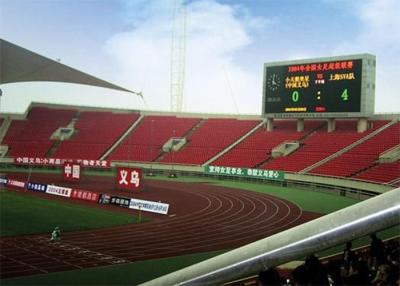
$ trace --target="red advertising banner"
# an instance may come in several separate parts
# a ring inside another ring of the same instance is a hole
[[[140,168],[118,167],[117,168],[117,184],[119,188],[131,190],[140,190],[143,182],[143,173],[141,169]]]
[[[71,180],[75,181],[80,180],[81,174],[81,168],[80,164],[76,163],[66,162],[64,164],[63,171],[63,175],[65,180]]]
[[[11,179],[8,179],[7,184],[5,185],[10,186],[21,188],[25,188],[25,182],[23,182]]]
[[[77,189],[73,189],[71,196],[71,198],[80,199],[94,202],[98,202],[99,198],[99,193],[95,193],[95,192],[81,190]]]
[[[14,160],[14,164],[25,165],[32,165],[55,166],[63,166],[65,162],[68,162],[80,164],[82,167],[105,168],[110,168],[111,166],[110,161],[102,160],[92,160],[82,159],[72,160],[70,159],[52,158],[26,157],[15,157]]]

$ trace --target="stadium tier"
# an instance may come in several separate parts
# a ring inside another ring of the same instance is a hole
[[[391,183],[392,181],[399,180],[400,168],[400,161],[395,162],[391,163],[386,163],[378,164],[374,166],[363,172],[362,172],[355,176],[356,178],[361,180],[377,182],[386,183]],[[400,185],[400,181],[398,181],[397,185]]]
[[[188,144],[180,151],[167,154],[160,162],[186,164],[202,164],[216,155],[225,148],[232,144],[237,140],[248,132],[260,122],[260,121],[230,119],[208,119],[188,137]]]
[[[381,153],[399,144],[400,144],[400,124],[398,123],[385,129],[376,136],[374,136],[346,152],[342,155],[329,161],[313,170],[312,173],[346,177],[352,176],[363,170],[376,164]],[[380,126],[381,122],[376,125]]]
[[[173,137],[182,137],[201,120],[197,118],[180,118],[173,116],[146,116],[143,120],[132,132],[112,153],[108,158],[110,160],[125,161],[129,160],[136,161],[153,161],[161,154],[163,145],[167,142],[167,140]]]
[[[379,157],[384,152],[400,144],[400,123],[391,123],[387,120],[370,120],[367,132],[357,133],[357,120],[337,120],[335,132],[328,132],[326,120],[306,120],[303,132],[297,132],[297,121],[292,119],[274,120],[274,131],[268,132],[261,120],[246,120],[227,118],[208,118],[178,117],[171,115],[141,115],[137,113],[115,113],[107,111],[79,111],[75,109],[65,109],[42,107],[32,107],[25,120],[13,119],[6,132],[1,144],[9,147],[7,157],[46,157],[76,159],[105,159],[112,161],[129,161],[170,163],[188,165],[201,165],[207,162],[211,165],[252,168],[298,172],[302,171],[312,174],[345,177],[387,183],[399,178],[399,162],[379,164]],[[288,155],[275,158],[271,157],[273,149],[286,142],[300,143],[298,149]],[[186,139],[186,143],[179,151],[173,152],[163,151],[164,144],[173,137]],[[74,129],[72,136],[62,140],[51,137],[61,126]],[[314,166],[313,165],[330,156],[330,158]],[[343,148],[350,148],[343,152]]]
[[[12,120],[12,121],[2,142],[3,145],[8,145],[9,149],[8,156],[30,156],[45,157],[54,142],[50,140],[50,136],[61,126],[66,126],[71,121],[77,110],[57,109],[52,109],[44,107],[33,107],[25,120]]]
[[[264,127],[258,128],[257,131],[252,134],[231,150],[213,162],[213,165],[239,167],[256,167],[261,163],[271,158],[271,150],[282,142],[300,140],[306,135],[318,128],[322,127],[326,124],[321,121],[308,121],[303,132],[296,132],[296,122],[293,120],[286,120],[284,121],[276,121],[273,132],[267,132]]]
[[[326,128],[324,129],[320,129],[310,135],[301,142],[301,147],[295,152],[287,156],[277,158],[262,165],[261,168],[266,169],[289,171],[294,172],[298,172],[318,162],[362,138],[383,125],[388,121],[375,121],[372,128],[362,133],[357,133],[356,130],[357,121],[353,120],[340,120],[336,122],[336,130],[333,132],[327,132]]]
[[[122,114],[107,112],[95,112],[81,112],[75,125],[76,134],[69,140],[63,141],[53,155],[54,157],[61,158],[74,158],[99,159],[112,145],[116,140],[120,138],[127,129],[139,118],[139,114],[134,113],[128,114]]]

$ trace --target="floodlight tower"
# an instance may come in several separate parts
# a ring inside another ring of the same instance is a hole
[[[185,68],[186,39],[186,8],[184,3],[181,2],[184,0],[174,0],[173,22],[172,31],[171,48],[170,83],[170,89],[171,111],[177,112],[181,112],[183,110],[184,96]]]

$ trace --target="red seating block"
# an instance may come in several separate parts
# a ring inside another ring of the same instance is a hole
[[[163,144],[172,137],[181,137],[192,128],[195,124],[199,122],[199,118],[180,118],[173,116],[146,116],[141,123],[116,149],[109,157],[110,160],[115,160],[124,161],[128,160],[137,161],[153,161],[160,154]]]
[[[79,117],[78,121],[76,122],[75,127],[77,134],[70,139],[62,142],[56,151],[53,156],[59,158],[82,159],[99,159],[112,145],[115,141],[119,139],[128,128],[139,118],[139,114],[133,113],[92,112],[82,112]]]
[[[340,156],[320,166],[312,171],[312,173],[336,176],[341,176],[345,177],[350,176],[374,164],[374,162],[378,160],[380,154],[396,145],[400,144],[400,123],[397,123],[387,128],[375,136],[369,139],[352,149]]]
[[[162,162],[185,164],[193,164],[198,165],[204,163],[233,143],[259,123],[259,121],[230,119],[209,119],[188,138],[188,144],[181,150],[173,154],[169,153],[163,158]]]
[[[355,178],[367,181],[379,182],[384,183],[388,183],[396,179],[400,179],[400,161],[396,161],[398,162],[379,164],[369,169],[368,170],[357,175]]]
[[[321,129],[314,133],[303,141],[303,146],[295,152],[285,157],[281,157],[268,162],[261,167],[264,169],[271,169],[295,172],[301,171],[307,167],[314,164],[360,139],[373,131],[387,123],[387,121],[373,121],[373,127],[363,133],[357,133],[356,128],[357,124],[357,120],[338,120],[336,123],[336,129],[334,132],[328,133],[326,129]]]
[[[25,120],[12,120],[4,139],[2,143],[9,146],[8,156],[12,156],[16,157],[21,156],[44,157],[54,142],[49,139],[53,132],[61,126],[66,126],[71,120],[76,112],[76,110],[56,109],[52,109],[44,107],[33,107]]]
[[[234,148],[216,160],[213,164],[221,166],[247,167],[249,168],[254,167],[258,164],[270,158],[270,155],[273,148],[286,141],[291,140],[298,140],[306,134],[323,124],[321,121],[310,121],[306,122],[304,132],[296,132],[296,121],[292,120],[278,120],[274,122],[274,130],[271,132],[267,132],[265,128],[260,128],[255,132],[244,140]]]

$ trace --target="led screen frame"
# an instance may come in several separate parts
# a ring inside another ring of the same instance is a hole
[[[333,117],[363,117],[374,114],[375,92],[375,73],[376,59],[374,55],[366,54],[345,56],[267,63],[264,66],[263,100],[262,112],[264,117],[275,118]]]

